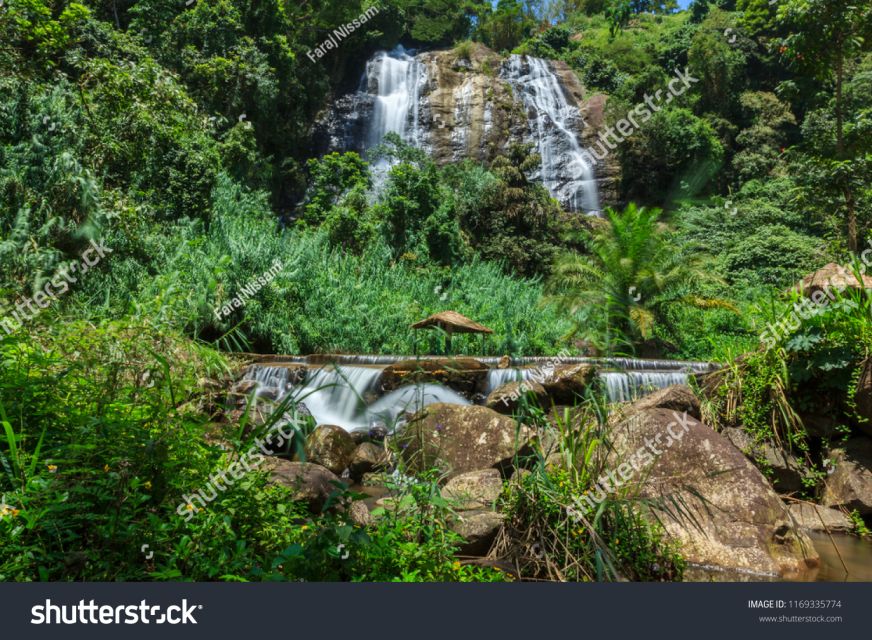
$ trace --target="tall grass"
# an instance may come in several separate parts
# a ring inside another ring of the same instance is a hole
[[[452,268],[440,268],[411,253],[394,260],[387,245],[376,241],[360,257],[331,247],[324,232],[278,229],[263,200],[224,180],[217,189],[212,223],[207,230],[196,224],[185,227],[177,248],[157,275],[140,288],[134,300],[135,314],[145,319],[168,322],[198,336],[215,339],[234,329],[244,335],[252,349],[288,353],[333,352],[385,353],[442,352],[445,338],[437,333],[414,333],[409,325],[435,312],[452,309],[490,327],[494,332],[482,345],[480,336],[457,336],[453,345],[455,352],[499,354],[551,354],[559,350],[559,339],[570,327],[553,307],[541,305],[541,284],[536,280],[516,279],[503,274],[499,265],[475,259]],[[227,319],[216,320],[213,309],[232,300],[251,279],[268,272],[276,259],[283,265],[276,278]]]

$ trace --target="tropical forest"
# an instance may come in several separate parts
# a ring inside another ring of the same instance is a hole
[[[393,582],[872,581],[872,3],[857,0],[0,0],[0,581]]]

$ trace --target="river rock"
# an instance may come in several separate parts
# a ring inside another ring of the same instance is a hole
[[[450,525],[451,530],[457,533],[464,538],[465,542],[458,550],[459,555],[482,556],[487,554],[493,542],[503,523],[504,516],[491,510],[462,511],[452,521]]]
[[[293,462],[273,457],[265,457],[264,468],[270,473],[270,481],[275,484],[279,484],[289,488],[293,493],[293,499],[306,502],[311,510],[316,513],[322,510],[330,495],[340,487],[344,486],[339,477],[327,469],[319,465],[303,462]]]
[[[611,430],[612,450],[609,461],[613,476],[621,478],[623,484],[635,484],[642,497],[661,501],[667,508],[648,515],[663,524],[666,534],[681,544],[681,552],[689,563],[732,570],[749,571],[782,576],[805,573],[819,564],[819,558],[809,537],[795,525],[786,508],[765,478],[744,455],[725,438],[691,416],[664,409],[650,409],[635,413]]]
[[[365,527],[373,524],[374,520],[369,509],[363,501],[353,501],[349,506],[346,514],[349,520],[354,524],[361,527]]]
[[[468,398],[472,398],[479,390],[484,388],[489,367],[474,358],[457,357],[459,358],[437,358],[401,361],[387,366],[383,371],[381,378],[382,391],[388,392],[407,384],[428,382],[441,384],[450,388]]]
[[[634,403],[629,407],[634,411],[641,411],[651,409],[665,409],[687,414],[697,419],[701,417],[699,401],[692,389],[686,385],[671,385],[644,397]]]
[[[826,480],[821,503],[826,506],[843,508],[849,511],[857,510],[864,518],[872,514],[872,440],[865,436],[858,436],[848,440],[844,447],[831,450],[829,456],[835,468]]]
[[[336,474],[341,474],[349,465],[355,449],[355,444],[349,433],[341,427],[333,425],[320,425],[309,435],[306,441],[305,452],[307,461],[324,467]]]
[[[552,403],[572,405],[577,401],[578,396],[582,396],[587,388],[596,378],[596,368],[587,364],[574,364],[572,365],[558,365],[540,381]]]
[[[349,464],[350,476],[358,482],[364,475],[373,472],[383,470],[387,465],[389,461],[389,457],[384,448],[368,442],[366,442],[357,446],[352,455]]]
[[[861,375],[859,379],[855,399],[857,406],[857,411],[861,418],[860,427],[866,435],[872,436],[872,358],[867,358],[862,367]]]
[[[491,467],[507,472],[516,453],[525,454],[529,452],[527,444],[536,432],[523,425],[519,425],[512,419],[482,406],[435,403],[426,407],[409,421],[397,438],[402,457],[411,473],[420,472],[437,467],[450,478],[466,472]]]
[[[812,531],[847,533],[852,533],[854,529],[854,524],[852,520],[839,510],[808,503],[793,503],[788,505],[788,511],[799,527]]]
[[[735,427],[724,428],[722,433],[732,444],[746,455],[753,463],[767,471],[774,488],[781,493],[789,493],[801,490],[803,486],[803,476],[802,465],[799,459],[790,452],[786,452],[773,443],[769,442],[755,442],[753,438],[741,428]]]
[[[490,468],[468,472],[458,475],[448,481],[441,492],[442,497],[452,503],[453,509],[462,510],[491,509],[501,493],[503,484],[501,475],[496,469]]]
[[[485,401],[485,406],[499,413],[510,415],[514,413],[520,404],[522,396],[526,396],[533,403],[543,407],[548,405],[548,397],[547,393],[542,385],[533,381],[525,381],[523,382],[510,382],[500,386],[489,394]]]

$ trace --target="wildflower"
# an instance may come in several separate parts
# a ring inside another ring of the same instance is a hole
[[[302,532],[308,531],[309,527],[308,525],[303,525],[300,530]]]
[[[57,465],[49,464],[48,463],[47,468],[50,473],[56,473],[58,468]]]
[[[143,485],[143,487],[147,490],[151,490],[152,486],[152,485],[151,481],[146,481]]]
[[[4,502],[5,503],[0,503],[0,519],[6,517],[7,515],[13,517],[17,516],[21,511],[12,507]]]
[[[452,565],[454,570],[457,571],[459,571],[461,567],[461,563],[458,561],[454,561],[453,565]]]
[[[189,511],[194,511],[195,509],[194,505],[190,503],[186,505],[186,509]]]
[[[110,466],[107,464],[105,464],[103,468],[104,472],[106,472],[108,473],[110,469]]]

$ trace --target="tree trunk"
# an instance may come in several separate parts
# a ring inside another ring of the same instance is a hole
[[[858,226],[853,194],[850,183],[843,188],[848,218],[847,222],[848,248],[852,253],[856,253],[858,249]]]
[[[836,81],[835,104],[836,126],[836,146],[837,156],[840,160],[843,159],[844,148],[843,131],[843,115],[842,111],[843,89],[843,60],[842,56],[838,56],[836,62]]]

